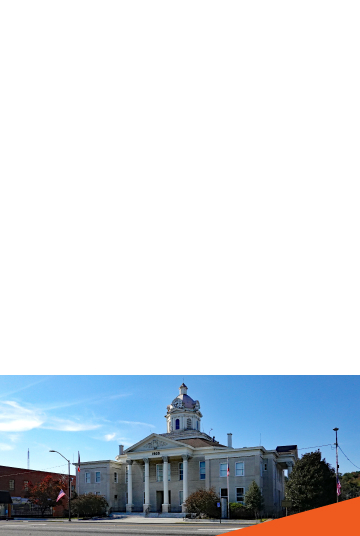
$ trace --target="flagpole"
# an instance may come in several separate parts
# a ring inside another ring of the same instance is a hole
[[[340,429],[336,427],[336,428],[332,429],[335,431],[336,435],[336,475],[336,501],[338,504],[339,498],[338,479],[338,448],[337,431]]]
[[[228,497],[227,506],[227,516],[229,520],[229,498],[230,500],[229,493],[229,460],[227,457],[227,493]]]

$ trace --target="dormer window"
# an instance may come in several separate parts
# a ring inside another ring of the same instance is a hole
[[[180,429],[180,420],[178,419],[176,419],[175,424],[175,429],[178,430]]]

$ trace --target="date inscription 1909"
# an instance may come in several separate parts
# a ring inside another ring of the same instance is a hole
[[[152,452],[153,457],[154,456],[156,456],[160,455],[160,452],[159,451],[156,451]]]

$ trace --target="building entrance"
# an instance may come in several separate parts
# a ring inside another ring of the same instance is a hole
[[[164,493],[163,491],[156,491],[156,508],[157,512],[161,513],[162,512],[162,508]]]

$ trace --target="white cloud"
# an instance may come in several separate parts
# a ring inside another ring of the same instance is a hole
[[[52,418],[49,422],[43,425],[42,428],[61,431],[75,432],[82,431],[93,430],[102,426],[100,425],[88,423],[81,423],[69,420],[67,420]]]
[[[0,402],[0,432],[21,432],[28,431],[41,426],[44,421],[44,416],[38,411],[33,409],[29,409],[19,405],[17,402],[11,401]]]
[[[138,425],[145,426],[153,428],[156,428],[156,426],[148,423],[133,421],[129,421],[121,420],[117,422],[131,425]]]
[[[113,434],[106,434],[104,437],[104,438],[106,441],[110,441],[114,439],[115,439],[116,435],[116,433],[111,433]]]
[[[0,451],[14,450],[14,446],[8,444],[0,443]]]

